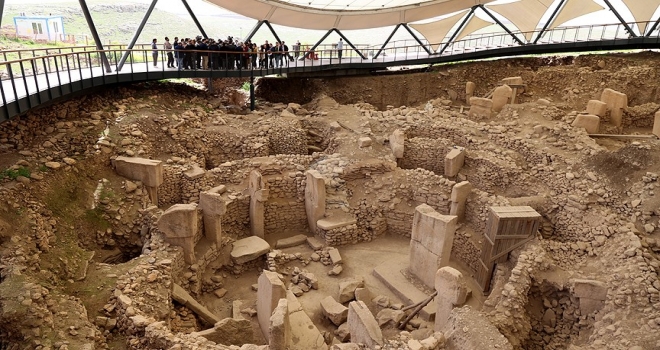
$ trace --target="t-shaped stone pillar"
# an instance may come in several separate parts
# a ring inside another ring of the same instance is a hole
[[[610,121],[620,130],[622,126],[622,122],[623,112],[628,106],[628,102],[627,95],[622,93],[608,88],[603,91],[601,97],[601,101],[607,103],[607,108],[610,112]]]
[[[467,199],[470,194],[472,189],[472,185],[467,181],[463,181],[453,186],[451,194],[450,211],[450,215],[454,215],[457,216],[459,222],[464,220],[465,215],[465,211]]]
[[[158,205],[158,194],[157,189],[163,182],[163,168],[162,161],[140,158],[125,157],[121,156],[113,160],[112,162],[118,174],[132,180],[141,181],[146,187],[151,201],[154,205]]]
[[[221,194],[226,191],[226,187],[222,185],[200,193],[200,207],[203,213],[204,227],[205,236],[219,247],[221,246],[222,234],[221,223],[222,217],[226,212],[226,203]]]
[[[198,221],[197,204],[192,203],[188,204],[176,204],[166,210],[156,222],[158,229],[165,234],[165,241],[173,245],[182,247],[184,251],[184,259],[187,264],[194,264],[196,261],[194,250],[195,246],[195,235],[198,229]]]
[[[452,177],[456,176],[464,165],[465,155],[465,149],[461,147],[457,147],[450,149],[452,150],[446,154],[444,161],[444,173],[445,177]]]
[[[467,283],[461,272],[448,266],[438,269],[435,275],[435,288],[438,293],[436,299],[437,309],[435,319],[435,331],[441,331],[449,319],[452,309],[465,303],[468,293]]]
[[[250,174],[249,184],[250,204],[249,212],[250,220],[251,233],[253,236],[257,236],[261,238],[265,238],[265,217],[264,219],[265,211],[264,202],[268,200],[269,193],[268,189],[265,189],[265,184],[260,173],[256,170],[253,170]]]
[[[256,303],[258,321],[263,334],[266,339],[269,339],[270,333],[270,321],[272,313],[278,305],[280,299],[286,299],[286,292],[284,284],[279,278],[277,273],[264,270],[262,274],[258,279],[257,305]]]
[[[435,273],[439,267],[448,266],[456,228],[457,217],[440,214],[427,204],[422,204],[417,207],[414,214],[412,232],[410,244],[410,263],[409,270],[425,284],[430,288],[434,288],[435,277]]]
[[[325,216],[326,194],[325,181],[324,177],[316,170],[306,170],[305,201],[305,206],[309,228],[312,233],[316,234],[317,230],[317,221],[321,219]]]

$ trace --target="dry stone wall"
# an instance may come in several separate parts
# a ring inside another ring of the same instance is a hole
[[[226,204],[226,213],[223,215],[221,223],[223,234],[234,239],[239,239],[244,238],[250,235],[250,228],[249,211],[250,197],[241,195],[234,198]]]
[[[410,169],[420,168],[432,171],[437,174],[444,174],[444,159],[453,143],[445,139],[432,139],[420,137],[406,139],[405,146],[404,157],[400,159],[398,164],[401,168]]]
[[[278,232],[294,230],[304,234],[308,231],[308,226],[305,208],[305,202],[300,200],[270,200],[265,203],[265,226],[266,234],[278,233]]]

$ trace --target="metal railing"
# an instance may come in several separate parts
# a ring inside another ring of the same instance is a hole
[[[458,41],[433,44],[424,43],[439,49],[430,55],[416,42],[408,46],[409,41],[392,42],[385,46],[382,54],[376,57],[373,53],[381,49],[382,45],[357,45],[366,60],[348,48],[343,49],[343,58],[339,59],[337,50],[331,45],[319,46],[313,53],[303,46],[300,51],[270,54],[266,53],[185,50],[177,51],[154,50],[143,44],[139,48],[130,50],[124,68],[118,71],[122,55],[127,51],[123,45],[111,46],[101,52],[88,46],[17,50],[3,52],[3,54],[18,53],[19,59],[0,61],[0,93],[2,100],[0,115],[1,121],[45,102],[73,92],[111,83],[173,78],[232,77],[250,77],[290,73],[305,73],[346,68],[359,69],[383,68],[388,66],[437,63],[469,58],[468,54],[482,53],[505,54],[515,48],[515,54],[536,53],[532,48],[547,47],[551,53],[554,45],[571,44],[570,47],[577,47],[585,43],[617,41],[617,47],[626,48],[627,43],[634,43],[624,24],[604,24],[570,27],[562,27],[542,32],[514,32],[520,39],[529,38],[538,44],[529,43],[521,45],[507,33],[478,34],[469,36]],[[185,69],[166,67],[169,54],[184,56]],[[659,43],[658,35],[656,31],[653,37],[636,38]],[[207,62],[205,67],[198,66],[197,57],[204,57],[199,63]],[[111,69],[105,69],[103,60],[106,56]],[[586,48],[599,49],[594,45],[582,45]],[[157,65],[152,64],[156,54]],[[639,23],[628,23],[631,27]],[[192,59],[192,63],[186,61]]]

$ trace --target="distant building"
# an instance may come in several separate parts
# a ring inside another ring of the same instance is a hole
[[[54,41],[63,40],[64,37],[63,16],[18,16],[14,18],[14,22],[17,36],[27,37],[38,40],[43,40]]]

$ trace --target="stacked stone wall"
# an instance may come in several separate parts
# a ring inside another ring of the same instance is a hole
[[[293,230],[299,231],[304,234],[308,231],[308,225],[305,208],[305,202],[298,200],[280,200],[267,201],[265,204],[265,224],[264,222],[266,234],[278,233],[279,232]]]
[[[270,154],[297,154],[306,155],[308,152],[307,145],[308,143],[306,130],[302,128],[300,122],[297,120],[290,121],[282,119],[278,120],[277,119],[272,122],[268,132],[269,142]]]
[[[444,158],[449,151],[452,144],[448,139],[432,139],[420,137],[416,137],[406,140],[405,145],[404,157],[399,160],[399,167],[406,169],[413,169],[420,168],[432,171],[437,174],[444,174]]]
[[[250,235],[250,231],[249,210],[250,200],[248,196],[240,196],[226,204],[226,214],[223,215],[221,224],[222,228],[223,236],[225,235],[234,239],[239,239],[244,238]]]

